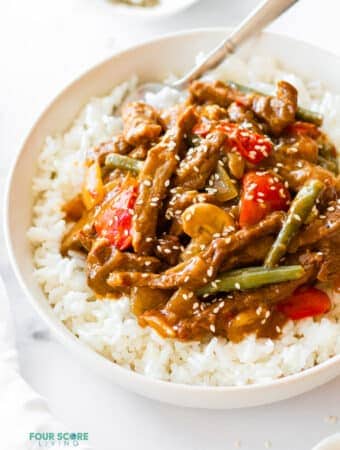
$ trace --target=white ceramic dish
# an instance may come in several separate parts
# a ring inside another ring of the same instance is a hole
[[[159,18],[163,16],[169,16],[177,13],[185,9],[198,2],[200,0],[160,0],[160,4],[154,7],[145,8],[141,7],[127,6],[113,3],[112,6],[114,9],[115,13],[120,14],[139,17],[144,18]]]
[[[238,387],[216,387],[183,385],[154,380],[125,369],[107,360],[77,340],[55,316],[33,276],[33,264],[26,232],[30,224],[32,203],[31,184],[37,157],[46,136],[65,130],[84,104],[93,96],[104,95],[115,85],[129,78],[132,73],[137,73],[142,81],[161,80],[170,72],[181,74],[193,64],[196,55],[201,51],[205,52],[212,48],[226,33],[226,29],[209,29],[185,32],[168,36],[148,42],[118,54],[87,72],[63,91],[48,107],[32,129],[21,150],[13,167],[8,186],[5,215],[6,219],[6,238],[14,270],[32,304],[64,345],[86,364],[114,382],[145,396],[178,405],[205,408],[231,408],[253,406],[272,402],[291,397],[311,389],[328,381],[340,374],[340,356],[335,357],[311,369],[264,385],[254,385]],[[307,44],[274,34],[265,33],[242,49],[243,54],[255,49],[258,54],[267,54],[278,57],[292,71],[307,77],[321,80],[333,91],[340,93],[340,58]]]

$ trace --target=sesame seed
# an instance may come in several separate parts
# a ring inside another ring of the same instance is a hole
[[[262,312],[262,308],[260,305],[256,310],[256,315],[260,316]]]
[[[145,180],[144,180],[143,184],[148,187],[152,186],[152,184],[151,180],[147,179]]]
[[[301,222],[301,218],[298,214],[294,214],[293,217],[296,221]]]
[[[239,290],[241,289],[241,287],[240,283],[236,282],[234,285],[235,288]]]
[[[265,314],[265,318],[268,319],[270,317],[271,313],[268,309]]]
[[[215,325],[211,324],[210,327],[210,331],[213,333],[215,333],[216,330]]]
[[[191,278],[187,275],[184,279],[184,283],[187,283],[190,279]]]
[[[334,212],[335,210],[334,206],[331,206],[326,209],[330,212]]]
[[[275,329],[277,333],[281,333],[281,328],[278,326],[276,326]]]

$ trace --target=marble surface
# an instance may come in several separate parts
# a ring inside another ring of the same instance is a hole
[[[147,400],[125,391],[96,375],[79,364],[55,339],[27,302],[15,279],[7,258],[2,229],[0,229],[0,271],[8,288],[15,317],[17,342],[23,375],[39,393],[47,397],[53,413],[73,431],[89,432],[92,445],[97,450],[171,449],[190,450],[226,450],[237,448],[252,450],[271,448],[278,450],[308,450],[324,436],[339,430],[339,423],[330,423],[329,416],[340,416],[340,378],[320,388],[291,400],[263,407],[233,411],[208,411],[183,409]],[[2,212],[4,184],[11,162],[31,124],[47,103],[61,88],[85,69],[119,49],[156,35],[186,28],[234,24],[256,4],[258,0],[202,0],[188,10],[167,19],[149,22],[118,16],[112,4],[104,0],[34,0],[28,1],[13,0],[0,3],[0,204]],[[340,53],[338,45],[340,34],[337,22],[340,10],[339,2],[332,0],[300,0],[294,14],[290,12],[271,28],[301,38]]]

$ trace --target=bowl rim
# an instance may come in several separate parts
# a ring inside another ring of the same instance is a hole
[[[113,59],[119,57],[155,42],[161,42],[172,38],[230,31],[234,27],[201,27],[169,33],[151,38],[117,52],[93,65],[75,77],[50,100],[39,115],[34,118],[34,122],[21,142],[19,150],[12,161],[5,185],[4,210],[4,230],[5,240],[11,266],[22,290],[39,316],[44,320],[60,342],[74,352],[82,352],[83,358],[99,365],[107,372],[104,376],[111,378],[110,375],[117,374],[115,378],[119,384],[118,376],[119,372],[129,382],[142,384],[146,386],[157,386],[161,389],[170,390],[178,394],[182,392],[203,393],[213,393],[217,394],[226,393],[234,394],[258,391],[264,393],[296,381],[303,382],[318,373],[325,372],[338,365],[340,375],[340,353],[310,368],[276,379],[267,382],[242,385],[225,386],[197,385],[181,383],[153,378],[126,368],[106,358],[74,336],[56,316],[52,318],[47,315],[36,300],[34,295],[26,283],[17,263],[10,230],[10,195],[16,169],[24,149],[30,137],[42,119],[49,114],[55,103],[77,84],[82,78],[99,69]],[[340,57],[334,53],[309,43],[305,40],[292,38],[281,33],[265,31],[260,34],[270,36],[305,45],[309,47],[322,52],[340,61]],[[138,392],[131,383],[130,389]]]

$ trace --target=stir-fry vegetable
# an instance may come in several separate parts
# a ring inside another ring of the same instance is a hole
[[[311,180],[298,192],[291,205],[286,219],[281,230],[268,255],[265,261],[265,267],[274,267],[286,252],[289,244],[300,228],[307,219],[312,210],[317,198],[324,186],[322,182],[318,180]]]
[[[195,239],[198,238],[205,238],[208,243],[213,238],[214,234],[220,234],[229,227],[234,227],[234,221],[228,213],[222,209],[214,205],[205,203],[197,203],[187,208],[182,215],[182,221],[183,231],[188,235]]]
[[[328,296],[325,292],[313,287],[304,287],[299,288],[288,298],[277,305],[277,309],[291,319],[294,320],[302,319],[308,317],[312,317],[326,313],[331,309],[331,302]]]
[[[319,164],[323,167],[337,175],[339,171],[338,168],[338,160],[336,150],[334,146],[327,142],[323,142],[319,148]]]
[[[268,157],[273,148],[273,145],[270,139],[266,136],[250,130],[240,125],[229,121],[223,120],[219,122],[218,126],[213,125],[210,121],[201,119],[196,125],[193,130],[193,133],[198,135],[204,137],[215,129],[217,129],[225,133],[227,138],[226,145],[227,150],[235,150],[247,161],[253,164],[259,164],[264,158]]]
[[[289,191],[285,187],[283,182],[278,177],[267,172],[248,172],[243,179],[243,188],[240,205],[240,213],[239,222],[241,227],[244,227],[258,223],[269,213],[278,210],[288,210],[290,199]]]
[[[228,292],[238,290],[245,290],[258,288],[268,284],[277,283],[301,278],[304,273],[303,267],[299,265],[292,266],[286,266],[270,269],[262,267],[255,267],[247,268],[231,271],[226,273],[220,274],[218,279],[199,290],[199,295],[212,294],[219,292]]]
[[[321,126],[323,121],[323,116],[317,112],[306,109],[302,107],[298,107],[296,114],[296,119],[301,121],[308,122],[312,123],[318,126]],[[244,93],[255,93],[265,95],[264,93],[238,83],[229,80],[228,84],[233,87],[237,90]]]
[[[238,196],[238,190],[226,171],[221,164],[218,164],[216,172],[213,176],[211,188],[216,189],[216,199],[221,202],[226,202],[233,199]]]
[[[132,241],[131,234],[133,209],[135,205],[138,189],[136,184],[121,190],[117,189],[116,195],[113,196],[102,209],[98,215],[95,222],[95,228],[98,235],[106,239],[119,250],[124,250],[130,247]]]
[[[82,200],[87,210],[91,210],[95,205],[101,202],[104,196],[104,188],[101,173],[100,167],[97,161],[93,161],[89,166],[86,166],[84,179],[82,191]]]
[[[143,166],[143,162],[133,158],[128,157],[128,156],[116,154],[117,153],[108,154],[105,160],[105,166],[108,168],[112,169],[116,168],[126,170],[132,171],[137,173],[141,170]]]
[[[264,158],[268,157],[273,148],[273,144],[269,138],[265,136],[233,123],[221,121],[219,128],[226,133],[228,138],[227,144],[230,149],[236,148],[236,149],[244,159],[253,164],[259,164]]]

